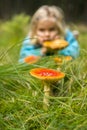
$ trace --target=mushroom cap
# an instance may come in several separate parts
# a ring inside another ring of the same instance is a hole
[[[72,57],[70,56],[66,56],[65,55],[64,60],[69,61],[73,60],[72,59]]]
[[[70,56],[65,56],[61,57],[55,57],[54,60],[56,63],[62,63],[64,61],[71,61],[72,59],[72,57]]]
[[[63,59],[59,57],[55,57],[54,60],[54,61],[58,63],[62,63],[63,61]]]
[[[60,72],[56,71],[58,70],[44,68],[35,68],[31,70],[30,69],[30,74],[35,77],[42,80],[52,81],[56,81],[63,78],[65,75],[64,73]]]
[[[24,58],[24,62],[27,63],[32,64],[38,61],[40,57],[38,56],[30,55],[32,56],[26,56],[28,57]]]
[[[45,41],[43,44],[43,46],[51,49],[59,49],[60,50],[66,47],[67,45],[68,47],[68,42],[62,39],[55,39],[57,40],[49,41]]]

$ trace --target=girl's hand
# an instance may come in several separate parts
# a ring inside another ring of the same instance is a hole
[[[43,47],[41,49],[41,53],[43,56],[46,55],[47,51],[47,48]]]

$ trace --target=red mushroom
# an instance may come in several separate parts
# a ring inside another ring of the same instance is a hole
[[[25,64],[26,63],[32,64],[36,62],[41,58],[38,56],[30,55],[32,56],[27,56],[24,60]]]
[[[61,72],[58,72],[57,70],[45,68],[37,68],[30,70],[30,74],[35,77],[42,80],[44,83],[44,101],[43,99],[44,105],[44,109],[45,107],[46,111],[49,105],[49,101],[47,97],[48,96],[49,96],[51,92],[51,87],[50,89],[49,83],[53,81],[57,81],[61,79],[65,76],[65,74]]]
[[[54,58],[55,63],[58,65],[57,71],[58,69],[60,72],[61,68],[61,65],[65,64],[63,63],[67,63],[67,62],[72,60],[72,57],[70,56],[64,56],[58,57],[58,56]]]
[[[62,39],[55,39],[57,40],[49,41],[45,41],[43,44],[44,47],[47,48],[48,52],[51,52],[53,54],[57,54],[58,52],[58,50],[60,50],[66,47],[67,45],[68,47],[68,42]]]
[[[62,39],[57,39],[53,41],[48,41],[44,42],[43,46],[48,48],[52,49],[56,50],[55,49],[59,50],[65,48],[67,45],[68,47],[68,42]]]
[[[56,64],[57,66],[58,64],[58,66],[57,70],[60,71],[61,71],[61,66],[63,62],[63,59],[60,57],[55,57],[54,60]]]

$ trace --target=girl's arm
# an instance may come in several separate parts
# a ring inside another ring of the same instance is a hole
[[[78,42],[75,38],[72,32],[68,30],[67,30],[66,34],[65,39],[69,44],[66,48],[60,51],[59,50],[59,54],[67,56],[72,56],[73,58],[77,58],[79,55],[79,50],[80,50]]]
[[[34,48],[36,47],[32,44],[30,39],[28,38],[30,37],[26,37],[23,42],[22,47],[20,53],[19,63],[20,62],[24,62],[24,58],[31,55],[40,55],[40,49],[38,48]]]

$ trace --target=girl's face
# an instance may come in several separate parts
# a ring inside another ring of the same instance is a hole
[[[48,18],[50,19],[45,19],[39,20],[36,30],[36,35],[40,44],[43,44],[43,42],[56,39],[59,38],[58,33],[58,31],[56,23],[54,19],[52,18]]]

